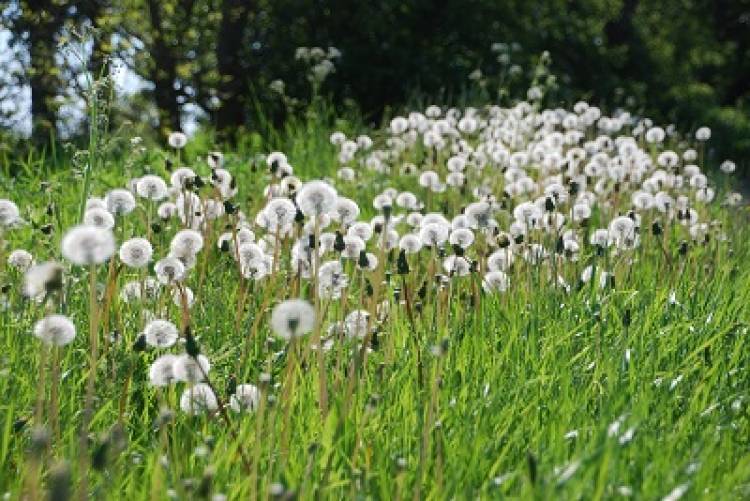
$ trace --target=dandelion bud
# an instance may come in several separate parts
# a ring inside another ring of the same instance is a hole
[[[681,256],[685,256],[687,254],[688,250],[688,242],[683,240],[681,243],[678,251]]]
[[[536,484],[537,476],[537,460],[533,453],[527,450],[527,471],[531,484],[534,485]]]
[[[343,236],[341,232],[337,230],[336,233],[333,247],[335,251],[339,253],[343,252],[346,247],[346,245]]]
[[[227,384],[226,392],[228,395],[232,395],[236,391],[237,387],[237,380],[236,375],[232,374],[228,377]]]
[[[407,275],[410,271],[408,263],[406,256],[406,250],[402,249],[399,253],[397,263],[397,270],[398,274],[403,275]]]
[[[148,343],[147,343],[145,334],[140,334],[136,339],[133,344],[132,347],[133,351],[138,352],[145,351],[146,348]]]
[[[368,267],[369,263],[369,262],[366,250],[361,250],[359,254],[358,262],[358,266],[362,269],[366,269]]]
[[[49,500],[52,501],[68,501],[72,496],[72,480],[70,468],[67,462],[62,461],[53,465],[50,469],[48,474]]]
[[[43,426],[36,426],[31,430],[30,451],[33,457],[39,458],[42,456],[49,446],[50,442],[50,434],[48,429]]]
[[[192,334],[192,332],[189,326],[187,326],[184,333],[185,341],[185,347],[187,354],[193,357],[197,357],[200,352],[200,349],[197,342],[195,338]]]
[[[555,209],[555,204],[552,198],[548,196],[545,200],[545,210],[548,212],[553,212]]]
[[[99,471],[103,471],[106,467],[108,458],[109,446],[109,441],[105,439],[99,443],[92,453],[91,465],[95,470]]]

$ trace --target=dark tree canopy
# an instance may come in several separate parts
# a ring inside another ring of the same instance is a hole
[[[187,116],[213,126],[228,140],[241,130],[252,129],[258,109],[280,123],[288,113],[300,112],[311,97],[310,64],[295,58],[297,47],[336,47],[342,56],[333,58],[334,73],[315,86],[315,95],[339,105],[353,101],[370,120],[377,120],[389,109],[424,99],[447,103],[496,96],[497,86],[506,91],[500,98],[521,97],[534,75],[530,74],[542,51],[550,52],[556,101],[571,102],[582,98],[609,108],[626,105],[661,122],[675,122],[688,129],[705,124],[716,128],[720,153],[742,158],[750,153],[750,0],[501,0],[385,0],[371,3],[336,0],[96,0],[81,2],[60,0],[3,0],[2,23],[11,34],[11,47],[23,54],[23,71],[17,72],[4,61],[3,80],[30,87],[34,136],[47,140],[55,131],[61,97],[73,86],[59,56],[59,42],[86,27],[94,27],[88,67],[94,74],[107,73],[109,61],[117,61],[146,83],[118,109],[131,120],[147,121],[162,133],[183,126]],[[10,82],[0,98],[8,99]]]

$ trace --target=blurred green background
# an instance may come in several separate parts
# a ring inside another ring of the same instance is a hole
[[[262,133],[308,111],[317,100],[343,114],[355,113],[367,123],[377,124],[390,114],[426,104],[482,104],[491,100],[504,104],[524,98],[530,84],[545,88],[545,105],[567,106],[582,98],[611,112],[619,107],[688,132],[706,124],[714,130],[708,157],[716,162],[732,157],[745,176],[750,172],[750,0],[443,0],[381,0],[368,2],[348,0],[117,0],[113,1],[7,0],[0,1],[0,120],[5,154],[20,154],[31,144],[48,144],[51,137],[74,142],[85,138],[88,122],[85,106],[96,95],[110,131],[124,127],[161,142],[167,130],[210,128],[219,142],[234,142],[247,131]],[[93,87],[88,76],[115,75]],[[321,47],[323,51],[300,53],[298,47]]]

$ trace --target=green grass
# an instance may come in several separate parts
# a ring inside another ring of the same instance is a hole
[[[89,487],[95,499],[167,499],[170,488],[183,500],[223,493],[231,500],[267,496],[273,482],[303,498],[611,499],[630,491],[635,499],[660,499],[684,484],[687,498],[737,499],[750,496],[750,352],[748,342],[750,277],[747,217],[744,209],[726,209],[715,202],[701,210],[701,219],[719,219],[730,240],[690,246],[684,257],[677,250],[688,231],[677,225],[665,238],[668,263],[650,229],[650,216],[644,216],[642,247],[617,256],[601,257],[586,243],[577,262],[565,262],[560,270],[572,286],[570,293],[548,282],[549,266],[528,266],[519,257],[510,275],[512,288],[503,295],[478,294],[480,277],[454,278],[449,289],[429,292],[411,321],[406,308],[392,299],[403,278],[394,273],[381,289],[377,273],[368,274],[382,300],[391,302],[390,316],[378,326],[377,344],[358,373],[350,368],[360,349],[351,341],[336,342],[326,361],[331,409],[324,419],[319,409],[317,364],[306,337],[302,340],[292,396],[288,450],[284,450],[283,390],[288,353],[284,341],[274,338],[267,323],[272,306],[291,295],[292,281],[285,272],[248,286],[247,305],[237,328],[236,311],[242,288],[232,257],[219,251],[211,236],[199,259],[205,278],[197,271],[186,280],[198,298],[190,313],[190,325],[202,351],[212,361],[211,381],[224,401],[231,378],[258,385],[263,371],[272,375],[263,410],[249,415],[230,415],[231,428],[218,416],[189,417],[179,411],[180,383],[160,393],[148,385],[148,365],[159,354],[153,348],[140,353],[131,349],[143,326],[141,305],[112,300],[99,339],[117,331],[120,339],[107,345],[97,372],[90,447],[103,460],[89,473]],[[30,440],[35,424],[50,424],[50,355],[30,332],[46,307],[20,298],[21,274],[1,264],[0,282],[10,286],[0,317],[0,490],[16,500],[24,494],[41,499],[50,482],[49,465],[67,459],[77,480],[79,437],[89,366],[87,273],[74,267],[67,271],[59,312],[70,316],[79,330],[75,343],[60,349],[59,433],[39,456],[42,466],[38,474]],[[27,221],[54,228],[47,236],[31,225],[5,233],[8,249],[26,248],[39,260],[60,259],[59,242],[65,230],[76,222],[82,177],[61,159],[64,168],[49,172],[32,161],[33,168],[2,167],[0,197],[15,200]],[[264,168],[250,170],[250,155],[276,147],[285,151],[301,180],[335,174],[337,164],[325,122],[313,120],[294,124],[268,142],[256,136],[236,152],[227,152],[227,167],[239,181],[238,202],[248,215],[262,208],[262,188],[270,180]],[[173,154],[150,147],[144,155],[125,153],[106,159],[105,168],[92,174],[94,196],[148,171],[164,174],[163,158]],[[388,184],[426,196],[414,179],[367,175],[355,184],[336,184],[340,192],[357,200],[367,216],[375,215],[369,200]],[[576,286],[582,268],[591,263],[615,272],[615,287]],[[346,308],[340,301],[327,305],[324,327],[360,304],[364,295],[354,272]],[[210,136],[201,136],[188,147],[182,160],[205,176],[210,171],[197,156],[211,149]],[[413,298],[426,276],[429,251],[422,251],[406,280]],[[428,209],[456,213],[470,198],[454,192],[433,200]],[[156,260],[162,256],[179,222],[173,219],[153,240]],[[116,231],[117,239],[146,232],[140,217],[129,217]],[[155,426],[162,404],[175,410],[174,419],[160,428]],[[118,286],[139,276],[125,267],[116,278]],[[177,323],[182,312],[168,300],[168,318]],[[34,423],[35,405],[42,399],[42,423]],[[109,280],[106,264],[96,274],[101,285]],[[444,342],[448,347],[441,356],[431,348]],[[239,458],[242,452],[249,458],[249,470]],[[395,254],[386,266],[395,271]]]

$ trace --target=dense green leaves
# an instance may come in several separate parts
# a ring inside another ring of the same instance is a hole
[[[516,94],[534,78],[529,72],[541,52],[549,50],[557,86],[550,99],[572,102],[582,97],[610,108],[638,103],[641,112],[661,123],[677,122],[684,130],[708,124],[722,136],[711,151],[717,162],[731,155],[746,173],[750,131],[750,1],[681,0],[677,1],[638,0],[528,1],[449,0],[440,2],[424,0],[363,2],[307,0],[129,0],[80,2],[5,0],[2,15],[25,69],[15,83],[30,85],[36,135],[46,140],[54,126],[60,102],[58,96],[70,95],[71,78],[54,56],[58,41],[88,25],[96,27],[90,69],[97,72],[111,55],[144,81],[143,89],[118,107],[120,119],[157,125],[162,134],[195,119],[216,126],[225,138],[233,138],[240,128],[260,129],[258,109],[278,123],[312,97],[306,66],[293,57],[297,46],[336,46],[343,54],[333,74],[319,90],[340,106],[353,101],[375,122],[384,112],[424,96],[443,102],[469,101]],[[269,87],[275,79],[285,82],[285,99]],[[513,44],[507,53],[492,52],[491,45],[497,42]],[[470,80],[469,75],[479,68],[483,78]],[[13,94],[6,90],[1,99],[11,103]],[[11,76],[9,63],[2,68]]]

